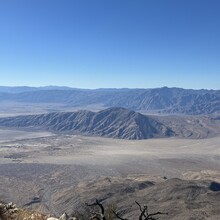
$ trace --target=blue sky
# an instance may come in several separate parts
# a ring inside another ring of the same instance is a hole
[[[220,89],[220,0],[88,0],[0,0],[0,85],[28,85],[32,86],[55,85],[63,85],[81,88],[127,87],[134,88],[149,88],[166,86],[173,87]]]

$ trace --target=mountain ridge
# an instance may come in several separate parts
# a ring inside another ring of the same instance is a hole
[[[48,130],[56,132],[66,132],[86,134],[100,136],[116,138],[129,139],[146,139],[156,137],[169,137],[174,135],[174,133],[171,129],[160,122],[156,120],[136,112],[122,108],[110,108],[97,112],[93,112],[85,110],[74,112],[58,112],[46,114],[34,115],[19,116],[3,118],[0,118],[0,126],[25,128],[26,127],[37,127]]]
[[[186,114],[190,115],[211,114],[220,114],[220,90],[207,90],[203,89],[199,90],[176,88],[170,88],[166,87],[151,89],[125,89],[127,88],[119,89],[82,89],[59,87],[45,87],[39,88],[25,87],[24,89],[15,87],[13,92],[8,92],[8,90],[0,88],[0,102],[2,103],[6,101],[24,103],[54,103],[63,104],[70,107],[80,107],[92,105],[101,105],[105,108],[114,107],[121,107],[137,111],[145,111],[147,112],[152,111],[164,114]]]

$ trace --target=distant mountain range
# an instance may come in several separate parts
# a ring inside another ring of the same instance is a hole
[[[121,107],[137,111],[148,111],[169,114],[192,114],[190,115],[220,113],[220,90],[198,90],[175,88],[168,88],[166,87],[154,89],[96,89],[92,90],[86,89],[77,89],[65,87],[48,86],[50,87],[41,87],[37,88],[33,87],[0,87],[0,102],[7,101],[24,103],[54,103],[65,104],[66,106],[77,107],[81,107],[91,105],[101,105],[105,108],[114,107]]]
[[[156,137],[168,137],[174,135],[173,131],[160,122],[156,120],[136,112],[121,108],[111,108],[96,113],[90,111],[86,111],[55,113],[36,115],[20,116],[4,118],[0,118],[0,126],[21,128],[30,127],[39,128],[55,132],[63,132],[85,134],[108,137],[127,139],[144,139]]]
[[[0,92],[7,93],[18,93],[34,91],[47,90],[72,90],[75,88],[72,88],[64,86],[47,86],[37,87],[21,86],[0,86]]]

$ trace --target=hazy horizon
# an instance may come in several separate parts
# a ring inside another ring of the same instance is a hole
[[[106,87],[88,88],[74,87],[63,85],[42,85],[38,86],[30,85],[15,85],[17,86],[11,85],[0,85],[0,89],[2,87],[8,88],[20,88],[24,87],[29,88],[57,88],[55,87],[62,89],[73,89],[90,90],[108,89],[142,89],[155,89],[166,88],[170,89],[177,88],[175,89],[198,90],[220,90],[220,89],[204,88],[194,88],[178,87],[174,86],[170,87],[169,86],[153,87],[119,87]]]

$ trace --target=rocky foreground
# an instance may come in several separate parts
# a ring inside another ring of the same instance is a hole
[[[31,211],[33,207],[29,207],[28,211],[24,209],[17,208],[15,204],[0,202],[0,220],[86,220],[90,219],[105,220],[121,219],[124,220],[153,220],[157,219],[164,220],[220,220],[220,212],[219,208],[220,202],[220,185],[217,181],[203,180],[196,180],[166,179],[165,176],[163,181],[161,178],[161,182],[147,181],[143,179],[135,179],[102,178],[95,181],[90,181],[87,183],[81,183],[76,187],[68,189],[53,196],[53,203],[59,202],[62,208],[57,205],[58,210],[68,210],[72,207],[74,211],[62,214],[59,218],[41,214],[37,212]],[[106,215],[111,212],[111,217],[102,217]],[[95,195],[99,197],[95,202],[94,198]],[[154,216],[155,218],[148,218],[145,216]],[[146,215],[142,215],[142,211]]]
[[[76,217],[72,217],[68,216],[65,212],[60,218],[50,217],[52,216],[42,214],[37,212],[31,211],[30,211],[16,207],[16,205],[10,202],[11,203],[8,203],[0,202],[0,220],[77,220],[77,218]]]

